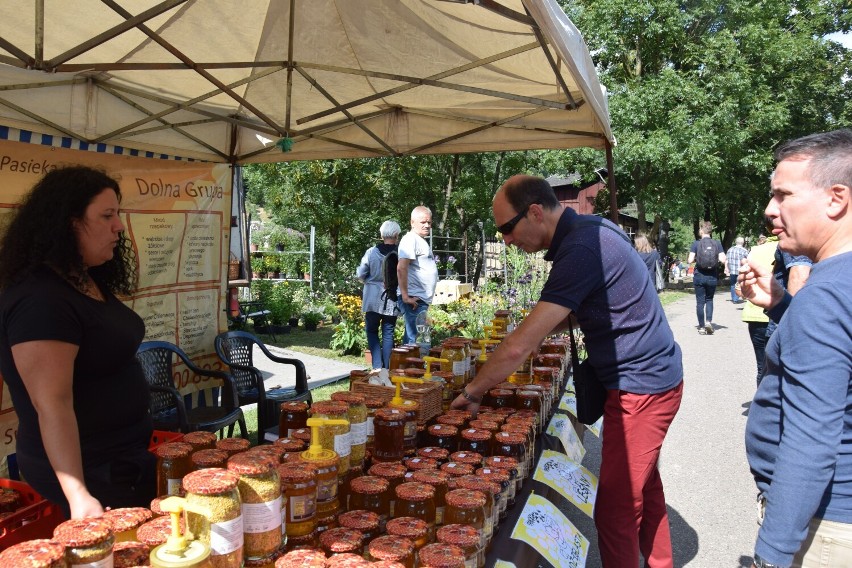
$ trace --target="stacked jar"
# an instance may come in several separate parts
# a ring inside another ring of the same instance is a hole
[[[396,497],[396,502],[394,514],[394,518],[405,517],[413,517],[426,522],[430,537],[434,534],[436,519],[435,490],[431,485],[417,482],[404,482],[397,486],[395,491]]]
[[[155,451],[157,458],[157,495],[181,495],[181,480],[193,470],[190,458],[193,448],[190,444],[179,442],[170,442],[157,447]]]
[[[196,451],[191,454],[191,459],[193,470],[197,470],[211,468],[227,468],[228,455],[226,451],[215,449],[205,449]]]
[[[350,429],[348,425],[325,425],[320,428],[320,442],[323,448],[334,451],[339,457],[338,474],[341,481],[345,480],[349,470],[350,464],[351,444]],[[348,420],[348,407],[345,403],[328,400],[314,403],[311,408],[311,415],[318,418]]]
[[[419,560],[419,568],[465,568],[465,555],[463,550],[457,546],[440,543],[435,543],[427,546],[420,551]]]
[[[467,368],[466,357],[463,344],[449,339],[442,342],[442,349],[440,357],[450,362],[448,363],[442,363],[442,371],[453,373],[452,398],[456,398],[466,384],[467,378]]]
[[[184,477],[184,487],[187,494],[186,499],[189,504],[204,508],[209,512],[209,516],[187,512],[187,529],[199,539],[211,548],[211,561],[218,568],[240,568],[244,560],[244,539],[240,497],[238,486],[240,478],[235,474],[227,470],[210,468],[193,472]]]
[[[138,528],[143,524],[153,518],[153,514],[150,510],[143,507],[134,507],[130,508],[122,508],[107,510],[104,513],[102,519],[108,523],[113,534],[116,542],[137,541],[136,534]]]
[[[428,484],[434,488],[435,518],[435,527],[440,526],[444,524],[444,519],[446,504],[445,496],[448,490],[449,476],[446,472],[431,470],[420,470],[412,473],[411,476],[406,478],[411,481]]]
[[[460,488],[478,491],[482,492],[486,497],[486,502],[484,514],[484,544],[487,552],[490,548],[491,541],[499,523],[499,516],[501,488],[497,483],[478,477],[474,475],[461,477],[457,480],[457,484]]]
[[[442,544],[456,546],[462,549],[464,553],[465,562],[464,564],[465,568],[479,568],[479,551],[480,537],[478,532],[473,526],[460,524],[453,524],[451,525],[446,525],[437,531],[437,541]]]
[[[365,545],[369,543],[380,535],[380,526],[381,524],[379,515],[374,512],[362,509],[356,509],[340,514],[338,518],[339,527],[357,530],[363,534],[363,540]]]
[[[378,409],[383,408],[385,403],[384,400],[378,397],[371,397],[369,396],[365,398],[365,405],[367,408],[367,439],[366,446],[368,451],[372,453],[374,442],[374,419],[375,413]]]
[[[506,519],[507,511],[510,502],[514,505],[515,495],[515,484],[510,479],[509,473],[505,470],[484,467],[476,470],[475,475],[483,479],[497,484],[500,489],[500,497],[498,501],[498,523]]]
[[[277,467],[281,485],[281,492],[283,497],[282,508],[282,516],[284,520],[284,531],[287,538],[302,537],[312,534],[316,531],[317,487],[317,470],[313,465],[305,463],[285,463]]]
[[[273,446],[277,446],[282,448],[283,452],[280,457],[281,463],[291,463],[300,461],[300,455],[307,447],[304,441],[294,438],[280,438],[273,443]]]
[[[385,479],[389,484],[388,490],[389,506],[389,514],[390,518],[395,517],[394,510],[395,510],[396,496],[395,490],[398,485],[403,482],[405,476],[406,470],[405,466],[400,463],[379,463],[373,465],[369,471],[369,475],[379,477]]]
[[[377,476],[369,475],[355,478],[350,481],[350,496],[349,503],[350,511],[361,510],[370,512],[378,516],[379,522],[379,530],[383,531],[390,516],[390,484],[388,480]]]
[[[386,462],[397,463],[401,461],[405,454],[405,439],[406,415],[404,410],[393,408],[383,408],[376,410],[373,423],[375,432],[375,436],[372,457],[373,463],[382,463]]]
[[[279,438],[290,438],[295,430],[302,428],[306,428],[306,423],[309,413],[309,406],[307,402],[303,401],[288,401],[280,404],[279,425]]]
[[[317,478],[316,518],[317,526],[316,532],[320,533],[329,528],[333,528],[336,523],[335,519],[340,510],[339,489],[339,467],[340,459],[332,450],[324,450],[323,455],[315,457],[307,457],[308,451],[301,453],[301,460],[313,466],[316,470]],[[305,541],[313,541],[313,537],[301,537]],[[291,462],[297,464],[302,462]],[[288,538],[288,546],[290,545]]]
[[[367,548],[368,552],[367,559],[378,562],[379,561],[394,562],[398,563],[406,568],[414,568],[415,564],[415,556],[414,552],[415,548],[414,542],[410,539],[403,537],[391,535],[386,535],[377,538],[370,542]]]
[[[479,491],[466,489],[456,489],[446,493],[447,507],[445,518],[446,524],[458,524],[469,525],[477,530],[480,542],[478,553],[478,566],[483,566],[485,553],[484,548],[484,540],[486,495]]]
[[[251,559],[265,558],[279,549],[282,543],[282,502],[281,485],[275,462],[269,457],[256,452],[245,452],[231,457],[228,461],[228,470],[239,477],[238,490],[240,495],[244,537],[244,557]]]
[[[332,401],[341,402],[347,405],[347,418],[350,423],[350,469],[357,473],[363,472],[367,439],[367,421],[368,411],[365,402],[365,396],[351,392],[336,392],[331,395]]]
[[[510,481],[514,486],[514,490],[510,490],[510,497],[507,506],[512,507],[515,503],[515,496],[520,492],[523,480],[519,474],[519,461],[511,457],[493,456],[484,459],[484,468],[503,470],[509,475]]]
[[[429,529],[428,523],[424,520],[413,517],[397,517],[387,522],[386,531],[388,535],[407,538],[414,542],[415,553],[423,547],[432,541]]]
[[[114,538],[108,522],[102,519],[94,518],[68,520],[56,526],[53,532],[53,541],[58,543],[65,547],[65,557],[71,566],[113,566],[113,554]]]
[[[459,445],[459,451],[468,452],[475,452],[484,455],[490,454],[491,442],[493,436],[491,431],[485,429],[475,428],[465,428],[460,432]]]

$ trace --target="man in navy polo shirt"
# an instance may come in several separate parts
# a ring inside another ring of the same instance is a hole
[[[584,216],[561,206],[549,184],[542,178],[520,175],[510,178],[496,193],[492,205],[494,218],[505,242],[530,253],[548,249],[545,259],[554,263],[537,305],[514,332],[506,337],[452,406],[477,411],[483,394],[520,366],[549,334],[567,329],[569,317],[575,317],[585,337],[589,361],[609,393],[604,411],[602,459],[595,515],[601,558],[605,567],[638,566],[640,550],[650,568],[673,567],[671,540],[662,483],[657,465],[661,444],[681,402],[683,378],[681,351],[674,338],[643,261],[617,226],[596,216]]]

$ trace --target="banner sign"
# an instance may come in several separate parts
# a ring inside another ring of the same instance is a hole
[[[511,538],[525,542],[533,548],[555,567],[564,568],[581,568],[585,566],[589,546],[589,542],[559,509],[548,500],[535,494],[531,493],[511,534]]]
[[[597,478],[587,469],[581,465],[570,460],[566,455],[549,450],[544,450],[541,456],[533,478],[552,487],[592,519],[598,484]]]
[[[556,413],[551,419],[546,430],[546,434],[556,437],[561,441],[567,455],[570,459],[576,463],[581,463],[586,452],[586,450],[577,434],[574,423],[570,417],[564,414]]]
[[[0,231],[4,230],[15,207],[46,172],[65,165],[84,165],[101,169],[119,182],[122,197],[121,208],[122,221],[136,254],[139,268],[138,292],[124,302],[142,317],[146,326],[146,340],[162,340],[177,344],[202,368],[222,369],[213,349],[214,336],[227,328],[225,304],[230,243],[232,170],[229,165],[180,160],[146,158],[109,152],[109,146],[96,151],[74,150],[48,145],[0,140]],[[16,421],[7,388],[3,387],[0,403],[0,457],[13,452]],[[176,387],[186,395],[206,387],[179,365],[175,370]]]

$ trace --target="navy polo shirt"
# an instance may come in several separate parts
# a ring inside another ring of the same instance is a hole
[[[575,313],[585,337],[589,360],[605,387],[640,394],[653,394],[667,391],[680,383],[683,377],[681,349],[675,341],[658,296],[648,276],[646,266],[637,252],[624,238],[622,231],[609,221],[596,216],[580,215],[566,207],[559,221],[545,259],[554,263],[541,295],[541,300],[567,307]],[[574,226],[581,219],[585,225]]]

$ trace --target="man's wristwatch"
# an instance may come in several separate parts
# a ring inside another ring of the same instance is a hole
[[[464,398],[469,401],[477,404],[482,402],[482,398],[481,397],[477,397],[467,392],[464,388],[461,393]]]
[[[756,568],[782,568],[778,565],[769,563],[762,558],[755,552],[753,563]]]

